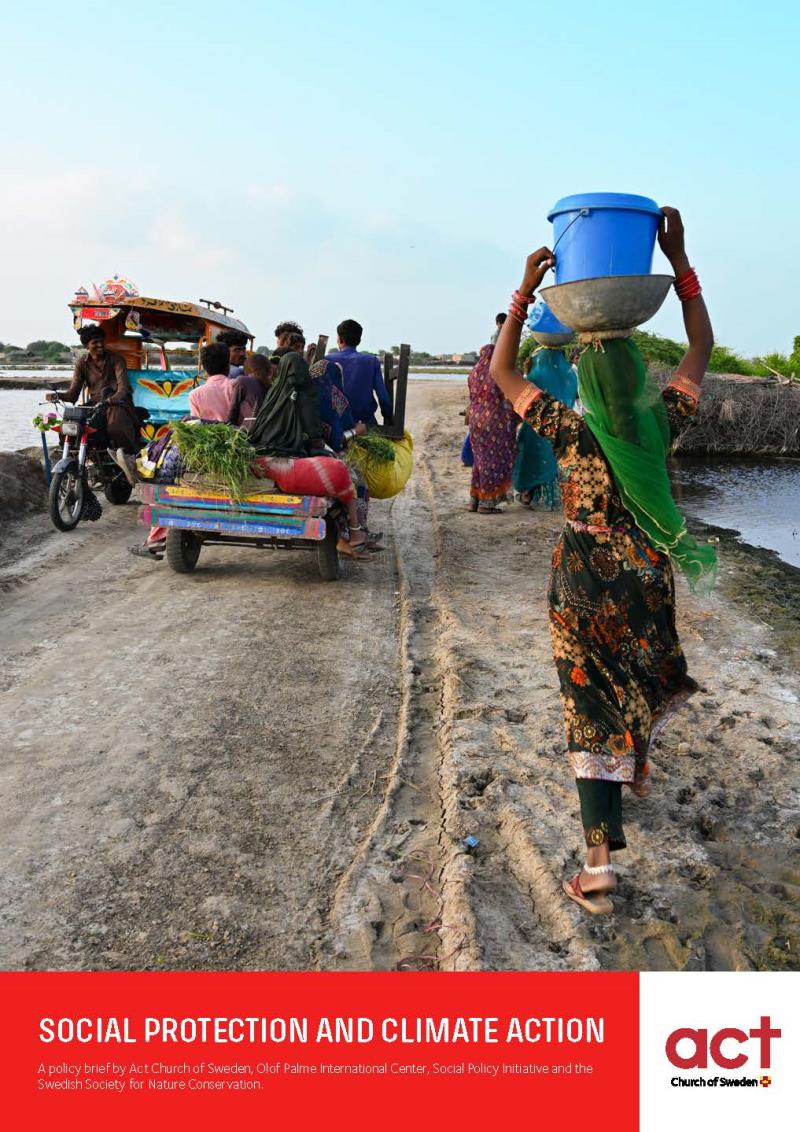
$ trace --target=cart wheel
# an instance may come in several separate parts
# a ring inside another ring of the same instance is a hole
[[[336,522],[327,518],[325,535],[322,540],[318,541],[316,550],[318,567],[321,578],[326,581],[335,581],[341,577],[341,565],[337,548],[338,534]]]
[[[190,532],[174,528],[170,528],[167,532],[166,539],[166,559],[173,570],[179,573],[189,573],[193,571],[197,563],[202,545],[200,538]]]

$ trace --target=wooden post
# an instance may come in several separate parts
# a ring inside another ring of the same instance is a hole
[[[390,353],[386,353],[384,356],[383,370],[384,380],[392,406],[394,406],[394,383],[395,379],[394,372],[394,356]]]
[[[328,335],[320,334],[317,341],[313,361],[316,362],[322,360],[325,356],[329,337]]]
[[[411,347],[407,344],[401,344],[397,375],[395,385],[394,408],[392,426],[392,435],[399,439],[404,435],[407,386]]]

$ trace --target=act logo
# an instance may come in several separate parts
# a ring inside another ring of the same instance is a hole
[[[681,1028],[672,1032],[667,1039],[665,1049],[668,1058],[672,1065],[680,1069],[707,1069],[710,1059],[717,1066],[724,1069],[738,1069],[747,1064],[752,1054],[751,1041],[757,1041],[760,1069],[771,1069],[771,1041],[781,1037],[781,1029],[772,1029],[770,1016],[762,1016],[758,1027],[747,1032],[735,1027],[724,1027],[709,1036],[708,1029]],[[772,1082],[770,1077],[762,1077],[760,1083],[766,1087]],[[748,1047],[746,1053],[742,1047]]]

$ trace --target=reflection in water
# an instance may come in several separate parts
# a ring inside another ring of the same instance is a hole
[[[748,461],[683,457],[672,462],[671,473],[675,498],[686,515],[714,525],[737,530],[744,541],[756,546],[774,550],[788,563],[800,567],[800,460]]]

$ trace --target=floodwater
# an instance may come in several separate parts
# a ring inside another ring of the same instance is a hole
[[[684,457],[673,461],[672,474],[676,501],[688,516],[717,526],[737,530],[745,543],[776,551],[785,562],[800,567],[800,460],[741,461]],[[44,392],[35,390],[0,390],[0,450],[10,450],[39,445],[39,434],[30,424],[36,413],[49,411],[49,407],[43,406]],[[465,374],[432,372],[410,374],[410,380],[432,380],[467,383]]]
[[[21,448],[40,445],[40,433],[31,424],[35,415],[55,411],[55,406],[43,404],[46,390],[0,390],[0,450],[15,450]]]
[[[445,369],[421,372],[409,372],[409,381],[418,380],[428,381],[433,380],[454,383],[460,382],[466,387],[468,374],[463,372],[457,373]]]
[[[720,527],[737,530],[742,540],[752,545],[776,551],[782,560],[800,568],[800,459],[784,459],[753,461],[683,457],[672,462],[672,478],[676,500],[686,515]]]

